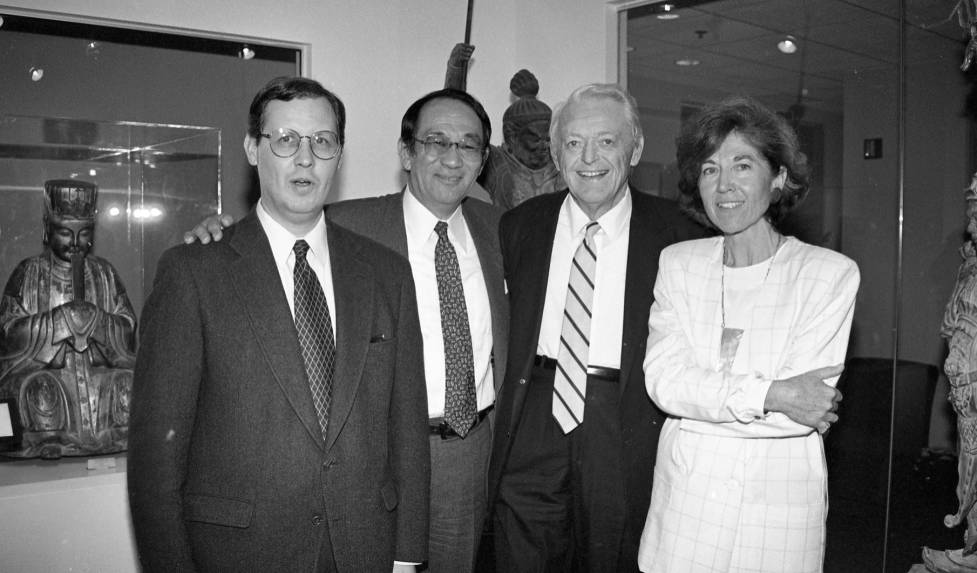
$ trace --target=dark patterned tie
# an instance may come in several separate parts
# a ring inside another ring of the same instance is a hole
[[[295,321],[311,391],[323,438],[325,440],[328,423],[328,415],[336,357],[335,343],[327,300],[315,274],[309,265],[306,256],[310,246],[305,240],[297,240],[292,248],[295,254],[294,277],[294,291]]]
[[[435,250],[435,267],[438,286],[441,320],[445,357],[446,379],[445,404],[445,420],[461,437],[465,437],[474,422],[477,413],[476,406],[472,343],[461,275],[457,255],[447,236],[447,222],[439,221],[434,228],[438,238]]]
[[[596,250],[593,236],[600,228],[597,222],[590,222],[585,229],[585,236],[575,254],[571,267],[564,313],[564,320],[561,333],[561,342],[554,381],[554,391],[552,413],[564,432],[568,433],[583,421],[585,404],[592,303],[596,270]]]

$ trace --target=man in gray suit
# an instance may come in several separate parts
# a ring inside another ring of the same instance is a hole
[[[419,328],[413,282],[408,265],[394,252],[325,220],[322,209],[339,166],[344,138],[345,111],[340,99],[317,83],[305,78],[276,78],[253,99],[244,146],[249,162],[257,167],[262,196],[256,207],[215,246],[185,245],[168,250],[160,261],[153,291],[144,308],[132,399],[128,484],[134,531],[144,571],[408,571],[426,558],[429,502],[429,450]]]
[[[389,247],[409,260],[415,284],[423,340],[432,468],[429,572],[472,572],[478,543],[486,513],[486,476],[491,443],[491,410],[502,378],[505,361],[508,318],[498,234],[499,212],[491,205],[467,196],[487,157],[491,125],[481,103],[465,92],[446,88],[426,95],[411,104],[403,117],[399,145],[401,164],[408,173],[408,184],[402,193],[330,204],[325,213],[328,219]],[[233,222],[226,215],[222,222],[213,216],[187,235],[189,240],[219,238],[220,224]],[[444,279],[445,261],[452,259],[447,245],[454,254],[455,280]],[[455,380],[461,378],[468,392],[458,392]],[[460,314],[465,315],[464,325],[451,321]],[[456,312],[459,300],[463,302],[463,313]]]

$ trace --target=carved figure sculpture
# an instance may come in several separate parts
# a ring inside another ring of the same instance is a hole
[[[966,192],[969,239],[961,249],[962,261],[954,290],[946,309],[940,335],[948,340],[948,356],[943,367],[951,385],[949,399],[957,414],[958,442],[958,484],[956,489],[959,505],[957,513],[944,517],[946,527],[954,527],[967,520],[963,549],[941,551],[925,548],[922,553],[927,570],[937,573],[977,572],[977,490],[977,173]]]
[[[478,181],[490,195],[494,204],[505,211],[526,200],[538,195],[562,190],[567,187],[551,157],[549,133],[552,111],[550,107],[538,99],[539,85],[537,78],[529,70],[521,69],[510,79],[510,89],[515,99],[503,114],[503,146],[489,145],[490,151]],[[473,45],[460,43],[455,45],[449,58],[446,75],[445,88],[466,89],[468,63],[474,50]]]
[[[132,370],[134,364],[136,317],[119,276],[110,263],[90,253],[94,240],[97,188],[93,183],[74,180],[52,180],[45,182],[44,253],[21,261],[10,276],[0,303],[0,398],[14,398],[24,430],[21,447],[4,455],[49,458],[117,452],[126,449]]]

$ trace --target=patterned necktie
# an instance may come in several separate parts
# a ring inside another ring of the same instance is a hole
[[[457,255],[447,236],[447,222],[439,221],[435,227],[438,239],[435,249],[435,266],[439,297],[442,331],[445,356],[446,382],[444,419],[458,435],[464,438],[474,422],[477,413],[476,406],[472,343],[461,275]]]
[[[292,248],[295,254],[294,277],[294,290],[295,322],[301,347],[314,405],[318,416],[323,439],[325,439],[328,423],[328,413],[332,390],[332,385],[336,359],[336,349],[328,305],[320,284],[306,257],[310,247],[305,240],[297,240]]]
[[[585,236],[573,258],[567,292],[557,365],[554,381],[554,394],[552,404],[552,414],[565,433],[569,433],[583,421],[585,400],[591,318],[596,262],[594,235],[600,228],[597,222],[590,222],[585,229]]]

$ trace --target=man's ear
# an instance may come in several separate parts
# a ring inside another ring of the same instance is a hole
[[[644,142],[644,138],[643,135],[637,138],[631,155],[630,164],[632,167],[636,166],[639,162],[642,154]]]
[[[402,140],[398,140],[398,152],[402,168],[406,171],[410,172],[412,169],[412,164],[415,156],[408,147]]]
[[[257,139],[248,134],[246,134],[243,143],[245,153],[249,164],[256,167],[258,158],[257,143]]]

